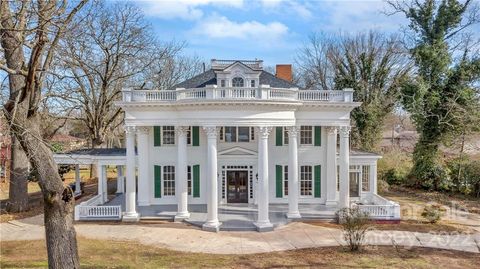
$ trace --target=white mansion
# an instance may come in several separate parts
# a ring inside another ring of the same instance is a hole
[[[99,164],[99,193],[91,201],[77,206],[76,219],[92,219],[114,215],[126,221],[136,221],[140,218],[160,216],[162,212],[171,211],[171,217],[200,225],[207,230],[218,231],[228,220],[230,211],[247,212],[252,224],[259,231],[271,230],[278,219],[294,219],[327,215],[342,207],[357,206],[370,213],[373,218],[390,220],[399,218],[399,206],[377,195],[376,161],[381,157],[372,153],[351,150],[349,145],[350,123],[350,111],[361,104],[354,101],[352,89],[337,91],[304,90],[293,84],[290,65],[277,65],[276,75],[263,71],[262,61],[211,60],[211,69],[168,90],[142,90],[128,89],[123,91],[123,99],[116,104],[125,111],[126,150],[119,154],[90,154],[73,153],[55,156],[58,163]],[[118,189],[121,201],[116,204],[107,201],[106,165],[117,165],[119,174]],[[121,168],[126,167],[125,178]]]

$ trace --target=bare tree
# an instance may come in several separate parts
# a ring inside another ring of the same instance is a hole
[[[410,64],[406,53],[395,36],[388,36],[375,32],[369,32],[353,36],[341,35],[334,37],[322,35],[312,35],[310,42],[299,54],[297,62],[303,75],[303,81],[306,87],[327,90],[341,90],[345,88],[353,88],[355,100],[363,103],[352,111],[353,124],[352,143],[359,148],[366,150],[375,150],[377,143],[381,137],[381,133],[384,119],[394,108],[400,89],[400,83],[410,71]]]
[[[129,3],[116,3],[107,5],[102,2],[96,2],[94,11],[76,22],[78,26],[74,31],[70,32],[62,42],[61,50],[57,57],[62,69],[62,82],[54,92],[56,98],[63,100],[63,104],[68,107],[77,107],[79,111],[74,119],[82,121],[88,130],[90,147],[105,147],[107,140],[107,135],[112,133],[123,121],[121,120],[122,110],[114,106],[114,102],[121,99],[121,89],[128,87],[140,87],[144,82],[145,73],[157,63],[168,57],[179,49],[175,44],[160,45],[151,32],[150,25],[146,23],[140,9]]]
[[[74,198],[71,188],[64,185],[59,175],[50,148],[43,142],[38,111],[43,84],[50,68],[59,43],[64,36],[77,12],[83,8],[87,0],[78,1],[70,5],[67,1],[42,0],[32,1],[26,0],[13,2],[1,0],[0,5],[0,25],[1,47],[0,69],[7,74],[9,82],[9,98],[2,108],[11,131],[22,147],[34,169],[42,191],[44,202],[44,213],[49,268],[79,268],[79,263],[76,236],[73,221]]]

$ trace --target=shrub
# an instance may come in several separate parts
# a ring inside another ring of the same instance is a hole
[[[377,183],[378,193],[384,193],[389,191],[389,184],[384,180],[379,179]]]
[[[433,224],[433,223],[437,223],[443,216],[445,211],[440,205],[436,204],[431,204],[433,205],[428,205],[426,206],[421,214],[422,218],[423,217],[429,222]]]
[[[453,190],[461,193],[467,195],[472,195],[480,198],[480,161],[473,161],[466,157],[460,157],[447,162],[450,173],[451,182]]]
[[[411,156],[407,153],[397,149],[391,149],[393,150],[384,153],[382,158],[378,162],[378,173],[379,179],[383,180],[389,184],[393,184],[400,185],[406,182],[406,179],[412,167]]]
[[[344,238],[348,245],[351,251],[356,251],[360,250],[363,245],[366,233],[370,227],[371,222],[368,213],[363,212],[357,207],[353,207],[351,208],[344,208],[337,211],[337,216],[339,224],[341,224],[344,236]]]

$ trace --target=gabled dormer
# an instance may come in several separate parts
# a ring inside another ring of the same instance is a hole
[[[230,65],[224,64],[223,68],[216,63],[217,60],[212,60],[212,65],[216,68],[212,68],[216,74],[217,80],[217,86],[223,88],[227,87],[242,88],[254,88],[259,86],[260,76],[263,69],[261,65],[261,61],[232,61]]]

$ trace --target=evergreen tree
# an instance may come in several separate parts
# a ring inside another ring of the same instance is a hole
[[[410,113],[419,133],[419,140],[416,145],[413,156],[414,164],[411,175],[415,185],[428,188],[439,189],[446,186],[448,175],[440,157],[439,146],[450,140],[464,130],[464,118],[477,112],[478,106],[478,82],[480,75],[480,59],[472,55],[470,46],[463,46],[462,52],[458,49],[470,39],[466,38],[464,30],[479,21],[478,8],[469,0],[463,3],[455,0],[427,0],[423,2],[418,1],[408,2],[389,2],[395,11],[403,13],[410,21],[407,37],[410,41],[410,51],[415,64],[415,75],[402,88],[402,102],[406,110]]]

